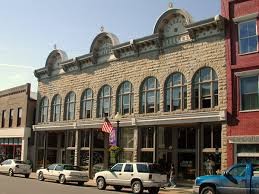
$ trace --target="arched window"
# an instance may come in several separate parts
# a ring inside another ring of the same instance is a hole
[[[83,93],[81,97],[81,105],[80,118],[92,118],[92,114],[93,100],[93,93],[91,89],[86,89]]]
[[[48,111],[49,101],[47,97],[46,97],[42,98],[42,99],[40,103],[40,112],[39,121],[40,123],[45,122],[49,121],[48,120]]]
[[[170,75],[167,79],[165,86],[165,110],[167,112],[173,111],[181,109],[182,110],[187,108],[187,89],[186,80],[182,73],[177,72]]]
[[[52,110],[51,119],[53,122],[56,121],[60,121],[61,109],[61,96],[59,95],[55,95],[52,101]]]
[[[65,100],[64,115],[64,120],[71,120],[75,119],[75,110],[76,100],[76,96],[74,92],[70,92],[66,97]]]
[[[193,108],[195,109],[208,108],[212,108],[218,105],[218,78],[215,71],[211,68],[210,67],[206,67],[197,71],[194,76],[192,85],[193,89]]]
[[[112,92],[111,87],[108,85],[104,85],[106,86],[103,86],[99,92],[98,97],[98,117],[103,117],[110,116],[111,114],[111,106]]]
[[[122,83],[118,89],[117,100],[117,112],[119,112],[123,115],[125,114],[129,114],[133,113],[133,95],[132,86],[131,82],[127,81],[126,81]]]
[[[156,112],[160,110],[160,85],[158,81],[155,77],[148,77],[144,82],[141,87],[140,93],[140,97],[141,113],[151,113]]]

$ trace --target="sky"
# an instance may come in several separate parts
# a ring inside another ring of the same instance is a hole
[[[116,0],[17,0],[0,0],[0,90],[6,89],[27,83],[31,83],[32,87],[32,91],[37,92],[37,80],[34,76],[34,70],[44,67],[48,56],[56,44],[57,48],[65,51],[70,59],[88,53],[93,40],[100,32],[101,25],[105,31],[113,33],[119,38],[121,43],[153,34],[153,29],[158,17],[168,9],[169,2],[172,2],[174,8],[183,9],[190,13],[195,21],[197,21],[212,17],[220,13],[220,0]]]

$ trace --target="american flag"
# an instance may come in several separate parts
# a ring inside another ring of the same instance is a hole
[[[102,131],[107,133],[111,133],[113,129],[112,125],[108,119],[106,117],[105,119],[102,127]]]

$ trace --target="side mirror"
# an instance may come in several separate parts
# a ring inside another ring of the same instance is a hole
[[[226,171],[224,171],[223,174],[225,176],[229,176],[228,172]]]

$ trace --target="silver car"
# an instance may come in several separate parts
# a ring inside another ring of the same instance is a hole
[[[15,174],[21,174],[25,176],[27,179],[32,171],[32,170],[31,166],[23,161],[14,159],[10,159],[3,161],[0,165],[0,173],[5,173],[10,175],[8,176],[13,176]]]
[[[84,185],[84,182],[87,182],[89,179],[88,173],[77,166],[75,166],[68,164],[53,164],[44,169],[38,169],[36,173],[39,181],[43,181],[46,179],[50,179],[55,180],[62,184],[66,183],[67,182],[78,182],[78,185]]]

